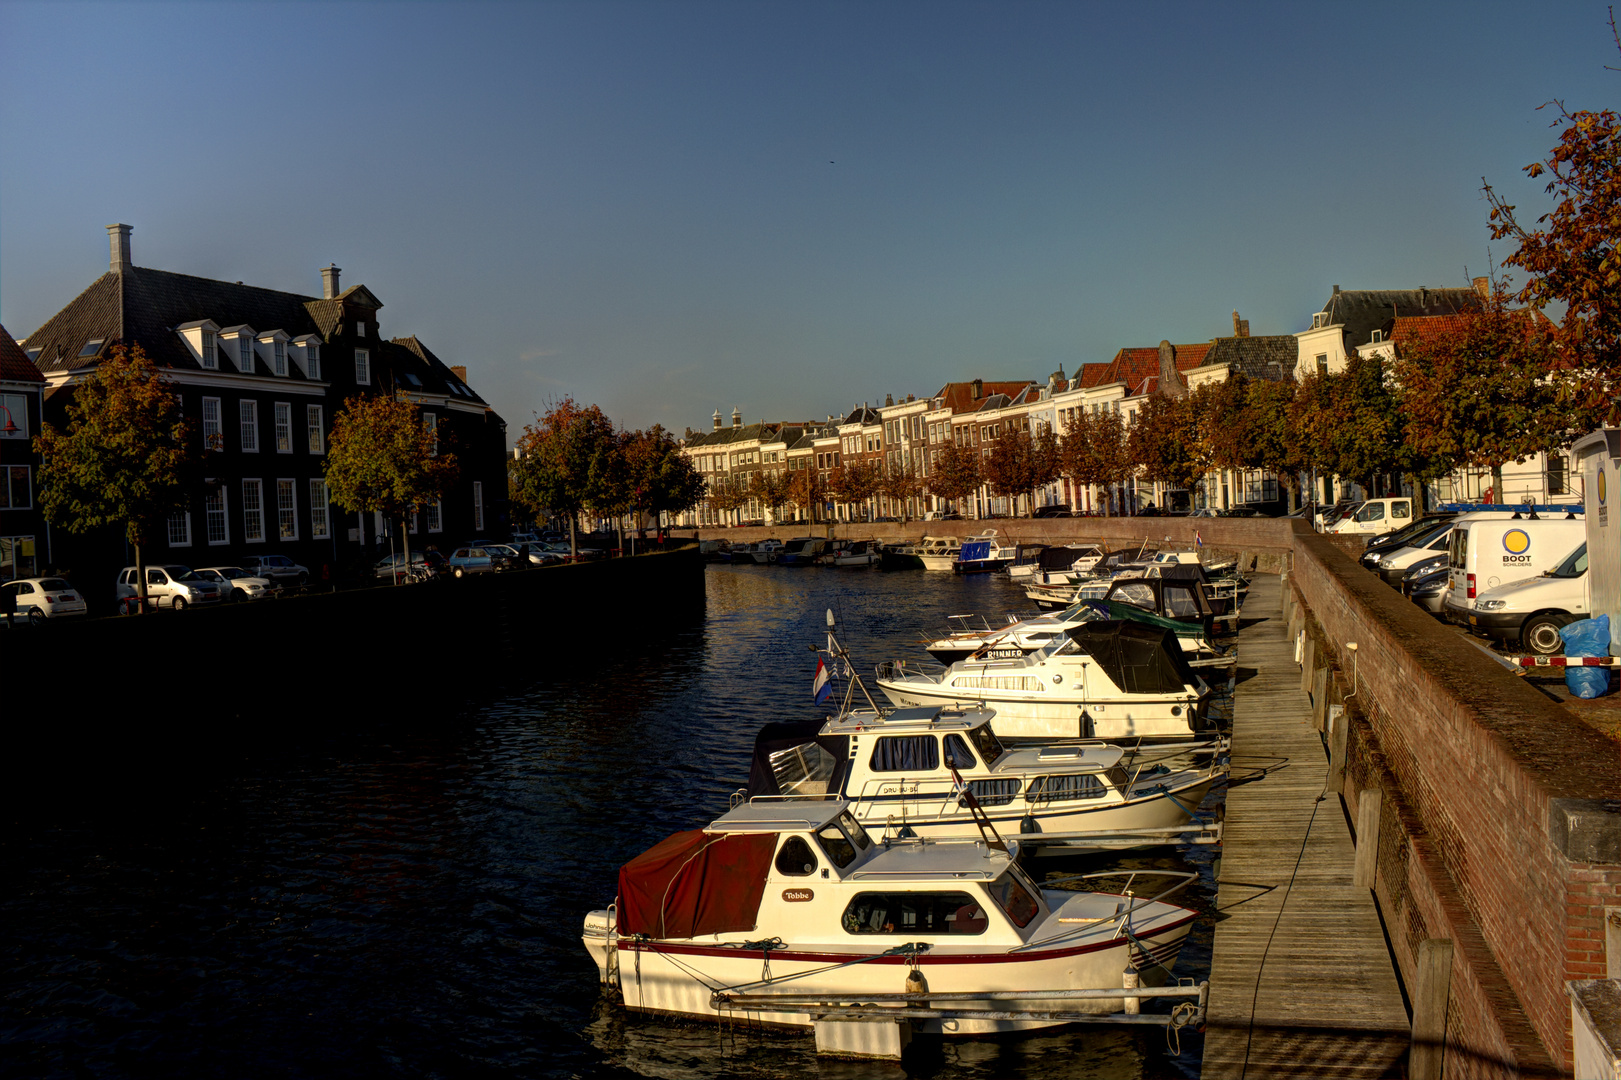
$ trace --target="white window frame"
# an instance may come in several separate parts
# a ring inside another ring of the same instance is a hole
[[[213,331],[204,328],[201,332],[200,357],[200,364],[204,369],[217,370],[218,365],[217,336]]]
[[[330,501],[324,479],[313,478],[309,482],[311,529],[311,539],[324,539],[330,537]]]
[[[309,453],[318,455],[324,453],[324,420],[323,407],[319,405],[307,405],[306,410],[306,422],[308,446]]]
[[[371,385],[369,349],[361,348],[355,348],[355,382],[360,385]]]
[[[276,482],[278,542],[293,542],[298,540],[296,481],[290,478],[278,478]],[[289,515],[284,519],[283,514]]]
[[[238,336],[238,350],[237,363],[239,368],[242,372],[251,374],[255,371],[253,342],[251,338],[244,334]]]
[[[427,532],[432,533],[439,533],[443,531],[442,500],[436,499],[427,506]]]
[[[189,511],[176,511],[169,516],[166,525],[168,548],[190,547],[192,542],[191,531],[191,516]]]
[[[245,398],[239,404],[240,449],[245,453],[259,453],[259,446],[257,436],[258,427],[257,416],[257,400]]]
[[[431,434],[430,456],[438,456],[437,415],[433,412],[425,410],[421,413],[423,427]]]
[[[208,546],[220,546],[229,544],[228,500],[224,484],[205,492],[204,500],[205,522],[205,541]],[[213,532],[216,519],[219,525],[220,539],[215,539]]]
[[[266,539],[265,532],[263,487],[262,480],[255,478],[248,478],[241,481],[243,492],[241,500],[243,506],[244,522],[244,541],[248,543],[264,543]]]
[[[0,398],[0,405],[4,405],[5,414],[9,414],[13,423],[19,430],[10,434],[0,433],[0,439],[29,441],[29,432],[28,397],[20,394],[2,394]],[[4,428],[4,422],[0,419],[0,428]]]
[[[202,402],[202,425],[203,445],[205,449],[223,450],[223,430],[221,408],[221,399],[216,397],[203,397]]]
[[[23,510],[32,509],[34,505],[32,500],[34,485],[32,474],[32,466],[24,464],[0,464],[0,509],[15,510]],[[25,500],[20,503],[16,502],[15,493],[12,487],[13,472],[19,472],[24,476],[25,492]]]
[[[272,342],[273,368],[274,374],[284,378],[287,374],[287,360],[285,343],[277,337]]]
[[[318,344],[306,344],[306,366],[308,378],[317,381],[321,379],[321,369],[320,348]]]
[[[483,486],[481,481],[473,481],[474,512],[474,532],[480,532],[484,531],[484,507],[482,494]]]
[[[291,454],[293,450],[292,443],[292,433],[291,404],[287,402],[273,402],[273,408],[275,448],[277,453]]]

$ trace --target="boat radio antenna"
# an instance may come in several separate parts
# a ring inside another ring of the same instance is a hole
[[[828,608],[826,614],[827,628],[827,650],[830,657],[844,661],[844,669],[849,673],[849,683],[846,689],[842,712],[849,712],[855,690],[859,688],[869,707],[877,714],[881,715],[883,711],[872,697],[858,673],[847,652],[834,636],[835,619],[832,609]]]

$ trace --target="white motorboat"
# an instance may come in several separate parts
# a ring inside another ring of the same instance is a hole
[[[832,719],[767,725],[757,736],[748,786],[734,795],[734,802],[843,797],[861,825],[885,838],[978,837],[982,823],[963,793],[970,792],[994,827],[1045,853],[1102,850],[1168,843],[1203,827],[1189,824],[1207,792],[1228,771],[1225,740],[1130,749],[1097,741],[1007,748],[994,732],[992,710],[931,708],[846,712]]]
[[[841,1003],[864,1002],[922,992],[913,1005],[956,995],[963,1011],[982,1010],[985,1018],[941,1017],[936,1009],[916,1008],[913,1027],[926,1033],[970,1035],[1044,1027],[1126,1009],[1126,984],[1159,982],[1175,961],[1197,913],[1155,897],[1039,888],[1016,863],[1018,846],[998,839],[875,841],[840,799],[741,804],[703,829],[676,833],[621,868],[615,904],[585,916],[582,938],[603,983],[617,987],[628,1010],[743,1023],[809,1028]],[[1122,990],[1121,994],[1076,998],[1076,992]],[[1021,1010],[1028,1019],[1008,1019],[1005,1010]]]
[[[1016,658],[1045,647],[1071,627],[1107,617],[1084,604],[1076,603],[1050,614],[1031,618],[1010,614],[1005,625],[996,628],[986,624],[977,629],[967,626],[971,616],[961,615],[949,617],[960,622],[961,628],[926,643],[923,647],[939,664],[948,665],[962,660]]]
[[[875,565],[880,561],[880,548],[878,542],[871,539],[849,540],[841,539],[830,541],[828,548],[820,555],[818,560],[821,565],[848,567],[854,566],[863,567]]]
[[[1004,571],[1010,579],[1021,583],[1034,577],[1040,568],[1040,557],[1049,545],[1042,543],[1016,544],[1013,561],[1005,567]]]
[[[990,572],[1002,569],[1010,564],[1014,559],[1016,548],[1002,546],[996,539],[996,530],[990,529],[980,534],[964,539],[952,569],[959,574]]]
[[[825,549],[827,542],[824,538],[814,537],[799,537],[787,541],[776,553],[775,564],[779,566],[804,566],[813,565],[816,559]]]
[[[781,541],[774,538],[768,538],[752,545],[749,550],[753,560],[756,564],[765,565],[775,562],[777,553],[783,546]]]
[[[950,572],[957,558],[962,543],[955,537],[926,536],[920,540],[915,552],[925,570]]]
[[[1211,690],[1191,669],[1171,630],[1123,620],[1102,620],[1071,627],[1049,645],[1020,658],[960,661],[942,669],[939,664],[888,661],[878,665],[877,685],[895,706],[905,708],[979,704],[996,710],[998,733],[1004,740],[1046,742],[1077,738],[1116,741],[1187,739],[1205,732],[1204,702]]]

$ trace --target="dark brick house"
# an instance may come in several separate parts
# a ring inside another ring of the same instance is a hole
[[[322,296],[309,296],[133,266],[129,225],[110,225],[111,269],[21,343],[45,380],[44,420],[61,427],[71,389],[119,344],[139,344],[170,378],[203,451],[205,477],[192,493],[187,510],[173,516],[146,557],[198,566],[231,565],[250,555],[281,553],[308,567],[317,581],[357,571],[387,547],[386,526],[371,515],[349,515],[330,503],[321,471],[334,416],[352,395],[398,392],[418,404],[423,422],[434,426],[462,464],[456,488],[417,517],[418,543],[446,546],[507,527],[505,423],[466,383],[463,369],[452,369],[413,337],[384,340],[378,327],[382,302],[363,284],[340,290],[338,267],[322,269]],[[54,562],[75,570],[76,584],[94,600],[130,556],[117,536],[73,538],[56,529]]]
[[[32,448],[32,438],[39,430],[44,379],[7,331],[0,325],[0,581],[33,576],[43,571],[48,561],[48,536],[34,496],[37,459]]]

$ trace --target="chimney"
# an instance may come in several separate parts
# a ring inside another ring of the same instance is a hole
[[[465,366],[459,365],[454,365],[450,367],[451,372],[465,385],[468,382],[467,377],[467,370]]]
[[[1233,337],[1250,337],[1249,324],[1248,320],[1241,320],[1237,311],[1232,312],[1233,326]]]
[[[1472,284],[1477,294],[1483,299],[1490,299],[1491,292],[1490,281],[1489,277],[1476,277],[1472,279]]]
[[[971,383],[972,391],[972,399],[977,401],[982,397],[983,389],[983,380],[975,378]]]
[[[734,411],[732,415],[732,425],[734,429],[740,429],[742,426],[742,416],[740,407],[734,407]]]
[[[885,407],[892,407],[894,404],[894,399],[892,394],[886,394]]]
[[[907,393],[906,402],[910,403],[915,401],[915,395],[911,393]]]
[[[719,409],[717,408],[713,415],[713,426],[716,431],[720,430],[723,422],[722,415]]]
[[[1169,398],[1182,398],[1186,392],[1179,377],[1175,361],[1175,348],[1166,340],[1162,340],[1158,346],[1159,362],[1159,374],[1158,387],[1162,395]]]
[[[330,263],[329,267],[321,269],[321,273],[323,284],[323,295],[325,299],[335,299],[339,295],[340,289],[339,285],[341,269]]]
[[[1333,294],[1337,296],[1341,291],[1341,287],[1337,284],[1333,286]]]
[[[125,224],[113,224],[107,226],[110,243],[110,272],[121,273],[132,268],[131,253],[131,238],[132,226]]]

